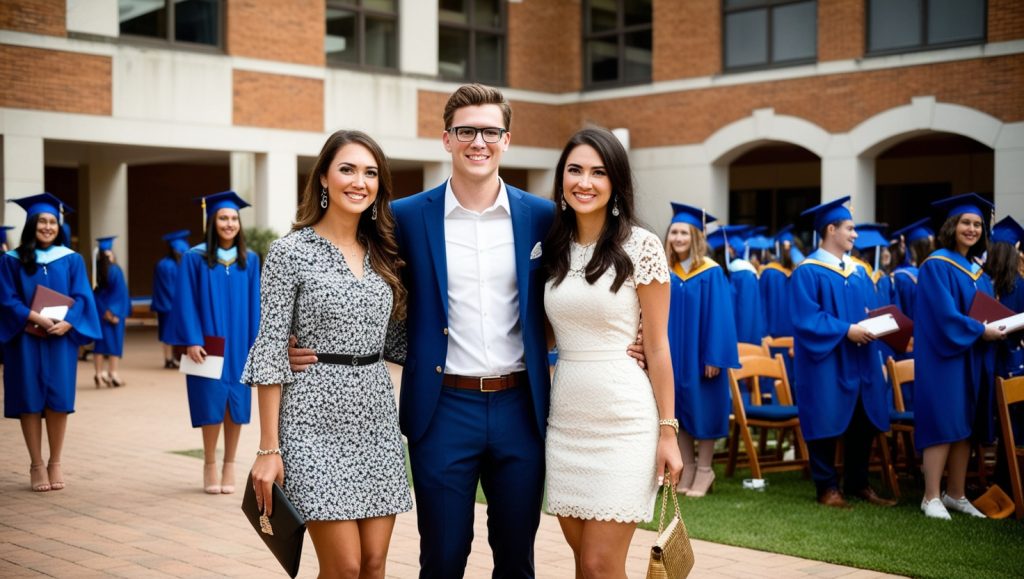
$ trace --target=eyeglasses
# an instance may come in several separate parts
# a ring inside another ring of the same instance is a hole
[[[459,142],[473,142],[478,134],[482,135],[483,141],[490,144],[497,143],[507,131],[505,128],[491,127],[480,128],[468,126],[456,126],[447,130],[454,135]]]

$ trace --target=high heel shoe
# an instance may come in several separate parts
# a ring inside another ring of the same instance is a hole
[[[108,388],[112,386],[110,375],[106,371],[102,371],[98,376],[99,380],[102,384]]]
[[[35,492],[46,492],[51,490],[48,473],[45,465],[41,464],[34,464],[30,465],[30,480],[31,490]]]
[[[126,385],[125,381],[115,374],[111,374],[110,379],[114,387],[122,387]]]
[[[696,475],[697,469],[696,464],[684,465],[682,473],[679,481],[676,486],[676,493],[685,494],[692,488]]]
[[[94,380],[96,390],[101,388],[101,380],[99,376],[100,375],[94,375]]]
[[[687,497],[699,498],[705,496],[708,492],[712,492],[715,478],[715,474],[711,467],[698,467],[694,482],[691,488],[686,494]]]
[[[217,482],[217,466],[215,462],[213,463],[204,463],[204,491],[208,494],[221,494],[221,485]]]
[[[231,494],[235,492],[235,487],[234,482],[235,478],[234,471],[234,461],[228,462],[226,460],[223,464],[222,475],[221,493],[226,494]]]
[[[57,491],[64,489],[66,485],[63,479],[60,462],[49,462],[47,468],[47,472],[50,483],[50,490]]]

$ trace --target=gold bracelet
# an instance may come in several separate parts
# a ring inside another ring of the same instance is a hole
[[[679,421],[675,418],[670,418],[668,419],[663,419],[659,420],[659,426],[668,426],[672,427],[678,436],[679,430]]]
[[[255,454],[258,456],[275,455],[273,454],[280,455],[281,453],[281,448],[275,448],[273,449],[258,449]]]

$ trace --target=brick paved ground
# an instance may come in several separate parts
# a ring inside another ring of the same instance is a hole
[[[38,494],[29,491],[28,461],[17,420],[0,420],[0,577],[217,577],[221,576],[284,577],[279,568],[240,513],[241,494],[210,496],[201,491],[201,460],[171,452],[201,448],[200,433],[190,428],[182,375],[163,369],[154,329],[131,328],[122,376],[129,382],[125,389],[93,389],[91,364],[79,364],[78,412],[70,417],[64,460],[66,490]],[[763,552],[694,541],[697,563],[693,577],[879,577],[876,573]],[[554,518],[544,515],[536,546],[538,577],[556,579],[573,577],[572,558]],[[388,563],[388,577],[415,578],[418,545],[414,514],[399,515]],[[467,577],[490,577],[490,554],[486,541],[485,506],[477,506],[477,531]],[[647,549],[655,534],[638,530],[631,548],[628,569],[630,577],[644,577]],[[242,483],[258,440],[258,426],[244,427],[236,473]],[[301,577],[315,577],[317,568],[312,545],[307,539]]]

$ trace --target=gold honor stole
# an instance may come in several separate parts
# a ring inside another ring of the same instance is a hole
[[[687,281],[693,277],[710,269],[719,266],[715,261],[705,256],[702,264],[691,272],[684,271],[681,264],[677,263],[673,268],[674,274],[684,281]]]

